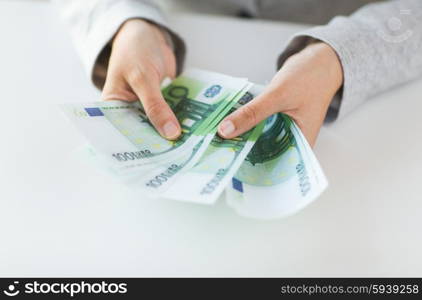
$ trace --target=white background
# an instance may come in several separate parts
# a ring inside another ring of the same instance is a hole
[[[422,79],[373,98],[344,119],[323,128],[315,151],[330,181],[330,187],[318,200],[299,213],[286,219],[263,222],[239,217],[221,200],[217,205],[208,207],[162,200],[148,199],[121,186],[111,178],[77,158],[74,151],[85,142],[58,110],[57,103],[77,101],[96,101],[99,95],[91,86],[72,47],[68,34],[46,2],[0,1],[0,239],[0,276],[303,276],[422,276],[422,198],[421,194],[422,148]],[[275,70],[275,60],[287,38],[302,27],[291,24],[236,20],[223,17],[173,16],[171,22],[188,42],[188,65],[246,77],[262,84],[270,79]]]

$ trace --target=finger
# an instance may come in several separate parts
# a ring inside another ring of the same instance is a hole
[[[128,81],[131,87],[142,103],[146,113],[153,126],[157,129],[162,136],[170,140],[177,139],[181,133],[181,127],[176,117],[162,96],[160,88],[160,78],[151,75],[147,75],[143,73],[138,72],[135,76],[130,77]]]
[[[260,122],[268,117],[273,114],[280,111],[279,105],[277,105],[275,98],[269,94],[262,94],[247,104],[238,109],[224,119],[220,124],[218,128],[218,132],[220,136],[224,138],[229,139],[233,138],[249,130],[255,126]]]

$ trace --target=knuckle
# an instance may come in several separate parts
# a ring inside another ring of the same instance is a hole
[[[150,101],[146,107],[145,108],[147,114],[152,121],[153,119],[155,123],[161,123],[165,121],[165,120],[168,115],[168,110],[166,106],[162,101],[153,99],[155,100]]]
[[[242,111],[241,113],[243,120],[247,122],[247,124],[252,124],[250,125],[256,124],[257,120],[257,115],[255,109],[249,105],[246,105],[242,107]]]
[[[157,99],[153,99],[149,101],[148,102],[148,106],[147,104],[145,108],[147,113],[147,114],[152,115],[157,115],[161,113],[163,109],[163,104],[156,100]]]

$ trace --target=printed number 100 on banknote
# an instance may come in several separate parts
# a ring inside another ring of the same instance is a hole
[[[216,117],[248,83],[246,79],[234,78],[220,74],[192,69],[177,78],[163,90],[163,95],[169,105],[176,115],[182,126],[182,136],[176,141],[169,141],[159,135],[149,121],[139,101],[132,103],[117,101],[96,102],[88,104],[66,104],[61,107],[68,117],[87,138],[90,143],[95,146],[97,152],[109,161],[115,170],[129,170],[134,167],[163,160],[192,147],[207,134],[208,124],[213,121]]]

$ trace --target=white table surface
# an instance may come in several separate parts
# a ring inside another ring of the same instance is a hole
[[[89,83],[65,30],[46,2],[0,1],[0,84],[1,88],[0,149],[0,276],[415,276],[422,276],[422,198],[421,194],[422,148],[422,79],[375,97],[344,119],[323,128],[315,151],[330,181],[330,187],[318,200],[299,213],[286,219],[262,222],[237,216],[222,200],[216,206],[205,206],[161,200],[148,199],[116,183],[112,178],[77,158],[74,151],[85,141],[58,111],[57,104],[65,102],[97,100],[99,94]],[[172,17],[173,26],[186,38],[189,49],[188,64],[240,76],[247,76],[255,82],[268,82],[275,69],[275,60],[285,40],[301,27],[289,24],[184,15]]]

